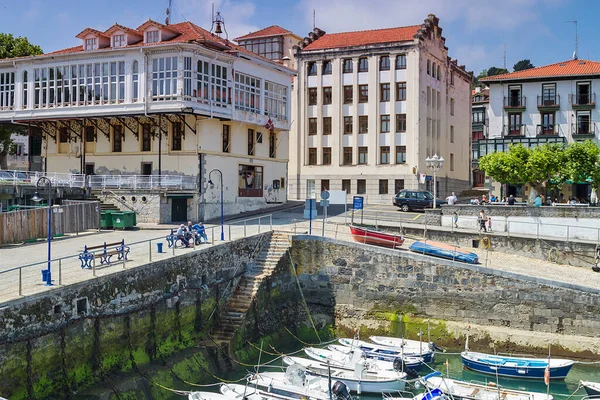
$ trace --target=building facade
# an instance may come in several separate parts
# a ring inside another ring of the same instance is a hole
[[[284,65],[295,69],[295,58],[293,47],[297,45],[302,39],[301,37],[288,30],[277,25],[273,25],[268,27],[248,34],[235,39],[239,45],[249,51],[253,52],[271,60],[280,62]]]
[[[473,150],[477,151],[479,141],[488,138],[489,122],[489,88],[478,85],[472,92],[472,146]],[[477,164],[473,162],[472,179],[472,184],[474,188],[485,188],[485,174],[477,168]],[[476,160],[475,154],[472,154],[472,160]]]
[[[425,166],[425,158],[437,154],[446,158],[445,166],[437,173],[440,198],[453,190],[458,192],[470,186],[471,90],[472,75],[448,56],[448,50],[436,17],[431,15],[420,25],[379,30],[328,34],[316,27],[295,50],[298,75],[294,89],[294,107],[297,122],[290,134],[289,197],[299,199],[313,197],[323,189],[346,190],[348,194],[365,196],[368,203],[389,203],[393,195],[403,188],[432,190],[431,173]]]
[[[600,117],[600,111],[596,106],[595,88],[600,86],[600,62],[575,59],[540,67],[486,78],[482,80],[489,88],[489,136],[473,143],[473,161],[475,166],[479,157],[492,152],[507,150],[511,144],[520,143],[528,147],[535,146],[546,143],[566,143],[574,141],[591,139],[597,142]],[[492,193],[502,196],[513,195],[526,197],[528,189],[510,185],[501,185],[486,177],[485,184]],[[567,197],[588,198],[590,190],[588,183],[575,183],[571,185],[564,185],[562,192]]]
[[[134,207],[140,204],[139,190],[149,190],[143,197],[154,204],[144,213],[155,222],[164,222],[213,218],[220,214],[220,192],[223,187],[225,214],[233,214],[283,203],[288,199],[286,195],[291,82],[295,71],[251,52],[190,22],[165,25],[150,20],[135,29],[115,25],[103,32],[89,28],[77,35],[83,45],[39,56],[0,61],[0,75],[7,84],[0,86],[0,121],[11,121],[29,126],[32,133],[43,137],[44,170],[54,172],[85,173],[93,189],[110,189],[119,199]],[[206,183],[210,180],[215,183],[213,189]]]

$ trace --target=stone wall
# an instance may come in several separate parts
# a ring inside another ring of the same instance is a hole
[[[530,206],[486,205],[481,205],[477,206],[469,205],[442,205],[441,208],[443,215],[450,215],[456,211],[458,215],[471,216],[477,216],[482,208],[489,216],[508,217],[565,218],[600,218],[600,207],[562,206],[552,206],[534,207]],[[426,210],[426,214],[431,213],[436,214],[435,210]]]
[[[333,298],[337,324],[342,327],[384,328],[389,329],[391,321],[402,320],[404,313],[448,321],[467,322],[493,327],[507,327],[520,330],[595,337],[600,327],[600,289],[590,289],[537,278],[532,278],[479,266],[439,259],[434,260],[404,251],[390,250],[354,243],[342,242],[319,237],[297,236],[293,238],[292,255],[305,291],[308,295],[327,286]],[[391,316],[382,321],[377,315]]]
[[[217,298],[226,299],[237,279],[251,261],[248,257],[259,243],[265,243],[271,233],[267,233],[127,270],[90,281],[55,289],[49,292],[10,303],[0,310],[0,384],[3,396],[13,399],[38,398],[66,398],[67,394],[104,379],[116,372],[134,371],[155,360],[164,362],[165,358],[177,352],[196,348],[218,318]],[[207,366],[206,361],[201,358],[200,364]]]

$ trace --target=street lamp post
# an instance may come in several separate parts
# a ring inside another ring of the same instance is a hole
[[[427,157],[425,161],[427,167],[433,171],[433,179],[434,193],[433,208],[436,209],[437,207],[437,192],[436,175],[439,170],[443,167],[445,161],[443,157],[439,157],[436,153],[433,157]]]
[[[224,198],[223,187],[224,185],[223,180],[223,176],[222,171],[216,168],[210,171],[208,176],[209,178],[208,184],[210,185],[211,189],[214,188],[214,184],[210,178],[212,173],[216,171],[217,172],[219,173],[220,177],[220,181],[221,185],[220,190],[221,215],[221,241],[225,241],[224,230]]]
[[[36,189],[41,189],[48,188],[48,222],[47,245],[48,243],[47,265],[46,286],[52,286],[51,269],[51,250],[52,228],[52,210],[53,192],[51,180],[44,176],[39,178],[36,184]],[[36,191],[32,199],[35,202],[39,202],[43,200]]]

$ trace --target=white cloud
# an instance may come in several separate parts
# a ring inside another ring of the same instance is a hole
[[[215,12],[220,11],[225,21],[225,26],[230,40],[256,30],[264,28],[264,26],[257,26],[252,23],[252,18],[255,14],[256,10],[256,6],[252,1],[244,0],[240,1],[234,0],[215,0],[214,4]],[[210,30],[212,22],[211,19],[212,3],[204,0],[181,0],[174,3],[173,20],[177,21],[185,19],[198,25],[205,29]]]

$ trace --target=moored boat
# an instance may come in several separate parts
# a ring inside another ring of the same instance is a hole
[[[386,247],[391,248],[396,248],[401,247],[404,242],[403,236],[390,234],[378,231],[370,230],[351,225],[349,228],[354,241],[361,243],[374,245]]]
[[[373,343],[389,347],[406,348],[408,347],[413,349],[420,348],[424,347],[434,351],[445,351],[440,348],[436,346],[434,342],[425,342],[421,341],[402,338],[382,336],[370,336],[369,338]]]
[[[404,390],[406,382],[406,373],[396,371],[376,370],[367,370],[365,367],[366,360],[357,360],[354,364],[354,369],[334,367],[325,363],[316,360],[287,356],[283,358],[283,363],[289,366],[294,365],[299,365],[306,368],[308,374],[318,376],[327,379],[331,374],[331,378],[343,382],[350,390],[360,394],[364,392],[375,393],[380,393]]]
[[[412,395],[408,396],[404,395],[384,394],[383,396],[383,400],[454,400],[451,396],[445,394],[439,389],[433,389],[417,395]]]
[[[478,264],[479,263],[477,254],[469,252],[459,247],[440,242],[431,241],[423,242],[417,241],[412,244],[408,250],[418,253],[442,258],[474,264]]]
[[[580,381],[580,384],[585,390],[590,397],[599,398],[600,398],[600,383],[596,382],[584,381]]]
[[[262,372],[252,377],[248,380],[248,386],[281,396],[295,398],[299,398],[311,400],[330,400],[329,391],[329,380],[318,376],[310,376],[302,366],[293,365],[287,368],[285,372]],[[333,396],[337,400],[351,400],[351,397],[345,384],[336,380],[332,377],[331,384]]]
[[[423,359],[419,357],[403,355],[403,357],[399,356],[395,357],[391,360],[385,360],[370,356],[357,347],[352,348],[340,345],[330,344],[327,349],[313,348],[309,348],[305,349],[305,353],[311,358],[321,361],[331,360],[335,363],[346,364],[352,363],[352,360],[357,360],[361,358],[366,358],[367,364],[367,369],[389,370],[404,371],[419,370],[424,364]],[[409,378],[411,376],[409,371]]]
[[[564,359],[545,359],[521,356],[513,356],[495,355],[464,350],[461,354],[461,357],[464,367],[478,372],[506,377],[543,380],[546,368],[549,367],[549,380],[561,380],[565,378],[573,365],[575,361]]]
[[[188,394],[188,400],[231,400],[230,398],[220,393],[208,392],[203,392],[199,391],[197,392],[192,392]]]
[[[544,393],[507,389],[496,385],[473,383],[444,377],[440,372],[436,371],[421,378],[422,384],[430,390],[438,389],[455,399],[472,400],[552,400],[553,397]]]
[[[358,347],[360,349],[369,357],[390,361],[394,361],[395,357],[412,356],[423,358],[423,362],[428,363],[432,361],[434,356],[434,351],[425,343],[421,346],[413,346],[409,345],[402,348],[381,345],[370,343],[355,339],[342,338],[337,341],[344,346],[352,348]]]

